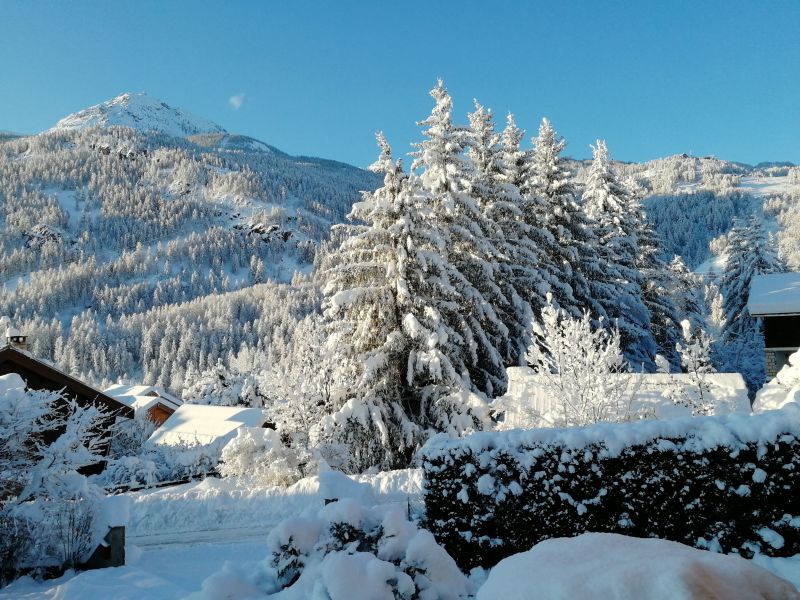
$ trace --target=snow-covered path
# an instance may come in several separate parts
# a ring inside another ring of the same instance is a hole
[[[142,549],[151,549],[172,546],[191,546],[200,544],[215,543],[222,544],[264,539],[275,524],[261,527],[254,527],[219,529],[214,529],[184,532],[169,532],[161,534],[152,534],[145,536],[138,536],[130,537],[126,540],[129,545]]]

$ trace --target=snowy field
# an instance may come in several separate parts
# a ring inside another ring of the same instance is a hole
[[[58,579],[41,583],[25,578],[0,591],[0,599],[37,599],[68,600],[72,599],[167,600],[185,598],[200,591],[203,581],[221,569],[226,562],[238,566],[260,562],[267,556],[266,534],[281,520],[314,512],[320,509],[328,496],[354,496],[364,503],[410,505],[412,516],[421,506],[421,471],[411,469],[349,478],[338,475],[307,478],[288,488],[246,488],[237,486],[233,481],[212,479],[169,488],[128,494],[131,503],[126,566],[65,575]],[[755,558],[755,563],[790,581],[800,589],[800,556],[789,559]],[[485,591],[479,598],[489,598]]]

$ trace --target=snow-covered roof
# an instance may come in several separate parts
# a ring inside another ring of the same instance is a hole
[[[158,387],[143,385],[137,385],[115,384],[105,389],[104,393],[114,398],[137,411],[146,410],[159,403],[174,410],[181,406],[182,401]]]
[[[780,273],[754,276],[752,280],[750,290],[748,305],[749,312],[753,315],[773,315],[800,314],[800,273]]]
[[[6,332],[6,338],[9,338],[22,336],[22,334],[18,328],[9,326]]]
[[[267,420],[267,415],[265,411],[259,408],[229,407],[189,404],[182,404],[151,436],[148,441],[161,444],[172,445],[185,443],[190,444],[199,443],[204,445],[231,438],[238,427],[261,427]]]

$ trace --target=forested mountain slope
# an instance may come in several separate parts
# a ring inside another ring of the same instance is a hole
[[[332,225],[343,221],[362,190],[374,190],[381,182],[375,174],[332,160],[291,156],[257,139],[229,133],[216,124],[142,94],[126,94],[63,118],[51,129],[34,137],[0,133],[0,309],[32,337],[35,353],[93,381],[127,376],[181,391],[187,370],[204,370],[246,348],[280,354],[296,320],[319,309],[319,292],[306,278]],[[664,258],[680,253],[693,269],[714,259],[711,248],[724,255],[727,234],[737,218],[763,213],[771,231],[789,230],[798,219],[799,168],[784,164],[764,164],[754,167],[716,159],[679,155],[644,163],[612,163],[620,180],[643,200],[648,217],[661,239]],[[800,267],[797,234],[781,236],[781,247],[790,266]],[[577,189],[581,191],[588,175],[589,161],[569,161]]]
[[[0,137],[0,310],[33,337],[37,353],[90,377],[143,376],[140,340],[150,322],[165,322],[153,314],[163,307],[189,306],[196,298],[225,298],[227,292],[247,288],[264,281],[289,282],[296,272],[309,272],[319,243],[327,238],[331,225],[342,221],[361,190],[375,188],[380,181],[370,172],[334,161],[289,155],[249,137],[230,135],[215,124],[142,95],[125,94],[113,100],[66,117],[52,129],[32,137]],[[124,328],[128,352],[93,360],[80,359],[83,352],[99,356],[97,345],[112,345],[118,328]],[[197,366],[205,366],[199,352],[192,353]],[[137,335],[130,333],[130,323],[141,323]],[[225,348],[239,348],[229,336]],[[181,383],[167,378],[160,381],[166,385]],[[81,351],[74,350],[80,336]]]

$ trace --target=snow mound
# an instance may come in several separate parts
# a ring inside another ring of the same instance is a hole
[[[95,105],[72,114],[60,120],[50,131],[76,130],[94,127],[107,127],[118,126],[131,128],[144,132],[155,132],[177,137],[183,137],[205,133],[225,133],[224,129],[213,122],[169,105],[144,93],[124,93],[114,99]]]
[[[242,565],[227,564],[204,581],[200,592],[190,598],[209,600],[234,600],[269,595],[285,599],[318,598],[332,600],[393,600],[399,598],[418,598],[422,600],[457,600],[471,598],[474,592],[472,583],[458,568],[455,562],[435,540],[432,534],[409,521],[402,507],[388,505],[369,507],[350,497],[327,505],[315,515],[287,519],[273,529],[267,539],[267,556],[262,562]]]
[[[501,561],[492,571],[477,595],[477,600],[520,600],[534,598],[577,600],[589,598],[613,598],[617,600],[666,600],[723,598],[727,600],[764,599],[799,599],[800,594],[791,584],[743,558],[712,553],[665,540],[632,538],[616,534],[588,533],[574,538],[558,538],[541,542],[529,551],[517,554]]]
[[[776,376],[757,392],[753,407],[755,413],[779,409],[790,403],[800,404],[800,350],[789,356],[789,362],[778,372]]]

